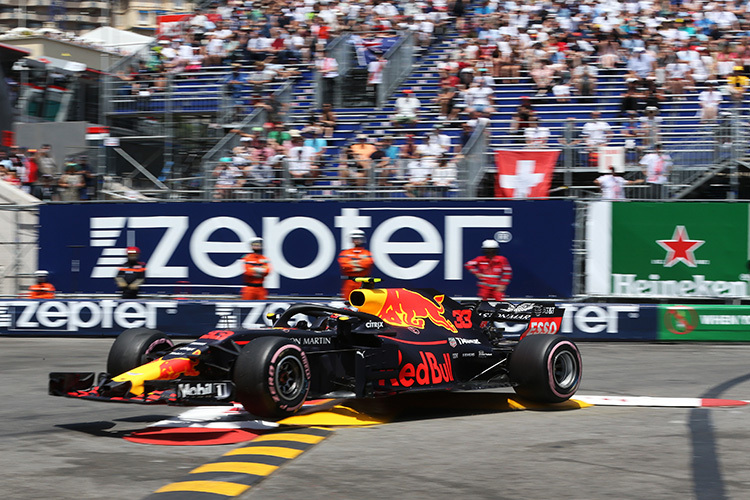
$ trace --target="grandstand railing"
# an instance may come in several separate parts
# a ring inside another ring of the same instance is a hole
[[[387,62],[383,72],[383,82],[378,87],[376,99],[376,107],[380,108],[394,91],[412,71],[414,58],[414,36],[412,31],[401,32],[399,40],[385,55]]]
[[[458,163],[458,179],[463,188],[460,193],[464,196],[474,196],[483,177],[486,171],[488,139],[485,121],[479,121],[470,139],[461,152],[462,157]]]

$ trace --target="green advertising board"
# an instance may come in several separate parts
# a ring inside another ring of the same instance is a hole
[[[750,276],[748,272],[748,203],[618,203],[611,206],[611,252],[610,269],[604,271],[611,275],[610,290],[611,295],[637,297],[743,297],[748,295]]]
[[[750,341],[750,306],[704,305],[659,305],[657,340],[668,341],[735,341],[746,342]]]

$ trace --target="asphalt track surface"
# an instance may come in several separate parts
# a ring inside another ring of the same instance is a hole
[[[526,499],[745,499],[750,491],[750,407],[714,408],[595,407],[566,411],[515,411],[491,414],[458,408],[453,412],[415,409],[397,422],[372,427],[344,428],[293,460],[238,498],[247,500],[294,499]],[[0,471],[0,496],[5,499],[139,499],[241,445],[199,446],[161,446],[137,444],[122,440],[124,434],[185,410],[178,408],[96,403],[46,396],[47,372],[103,370],[111,339],[34,339],[0,338]],[[579,394],[750,399],[750,345],[668,345],[617,343],[581,343],[585,376]]]

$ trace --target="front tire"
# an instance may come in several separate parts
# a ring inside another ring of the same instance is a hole
[[[174,346],[173,342],[163,333],[157,330],[145,328],[132,328],[124,331],[117,337],[110,350],[107,362],[107,372],[113,376],[119,375],[160,357],[172,350]]]
[[[277,337],[262,337],[252,341],[245,346],[235,362],[233,379],[236,387],[236,398],[248,412],[263,419],[276,420],[293,415],[303,404],[307,398],[310,386],[310,369],[307,357],[300,347],[289,340]]]
[[[537,402],[546,403],[554,403],[566,401],[575,393],[580,384],[582,373],[582,363],[580,353],[577,347],[573,342],[554,335],[533,335],[526,337],[519,342],[511,355],[509,363],[509,377],[516,393],[526,399]]]

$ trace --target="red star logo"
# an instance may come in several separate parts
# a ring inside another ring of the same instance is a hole
[[[697,267],[694,251],[705,243],[705,240],[690,240],[685,226],[676,226],[671,240],[657,240],[656,242],[667,251],[663,266],[666,267],[672,267],[680,261],[690,267]]]

